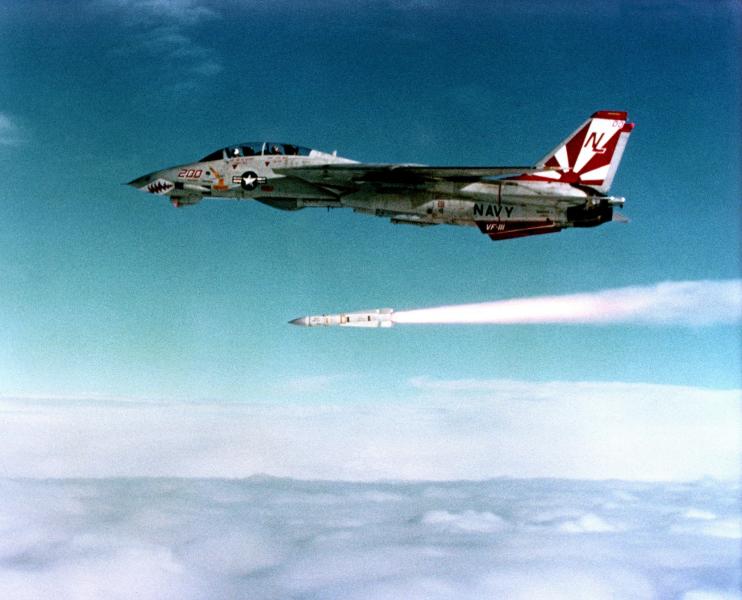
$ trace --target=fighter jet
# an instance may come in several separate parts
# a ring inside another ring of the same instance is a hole
[[[309,207],[350,208],[357,212],[389,218],[392,223],[422,226],[443,224],[475,226],[494,241],[555,232],[571,227],[594,227],[612,220],[627,221],[619,214],[614,215],[614,207],[624,205],[624,197],[607,196],[633,126],[624,111],[601,110],[595,113],[572,134],[533,166],[440,167],[411,164],[366,164],[321,151],[286,143],[256,142],[237,144],[216,150],[196,162],[163,169],[134,179],[129,185],[154,195],[167,197],[175,207],[193,205],[205,198],[252,199],[277,209],[292,211]]]

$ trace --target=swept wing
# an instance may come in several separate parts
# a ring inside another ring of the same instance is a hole
[[[376,164],[344,163],[290,168],[275,168],[274,172],[304,180],[308,182],[328,186],[345,186],[364,183],[387,184],[421,184],[444,181],[467,183],[511,175],[542,172],[544,167],[521,166],[475,167],[444,167],[398,164]]]

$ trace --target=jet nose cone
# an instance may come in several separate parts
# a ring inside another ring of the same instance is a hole
[[[152,174],[148,174],[136,178],[126,184],[127,185],[134,187],[138,189],[145,187],[149,183],[153,180]]]
[[[305,326],[305,327],[309,325],[309,319],[307,316],[303,317],[302,317],[294,319],[288,322],[291,324],[299,326]]]

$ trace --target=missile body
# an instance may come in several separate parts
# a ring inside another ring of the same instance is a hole
[[[330,326],[376,328],[383,327],[385,328],[392,327],[394,323],[392,319],[393,309],[389,308],[383,308],[349,313],[345,313],[326,315],[317,315],[301,317],[290,321],[291,324],[308,327]]]

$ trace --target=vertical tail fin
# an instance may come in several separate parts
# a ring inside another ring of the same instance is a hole
[[[519,179],[579,184],[591,187],[601,193],[608,192],[616,172],[630,134],[635,124],[627,122],[627,113],[623,111],[597,111],[569,137],[537,163],[536,167],[546,167],[550,170],[520,176]]]

